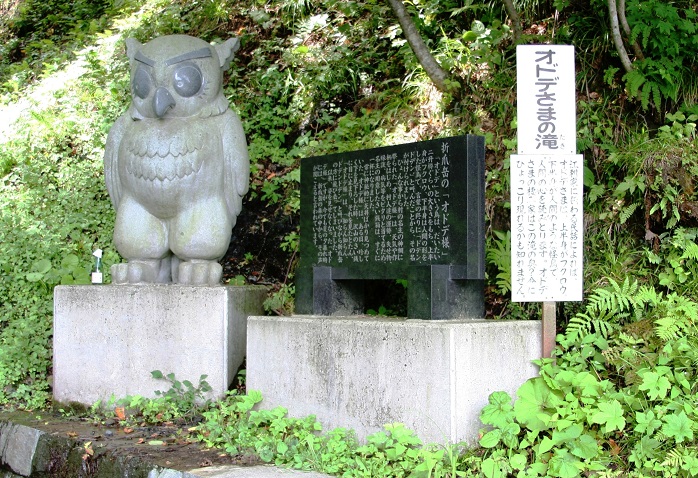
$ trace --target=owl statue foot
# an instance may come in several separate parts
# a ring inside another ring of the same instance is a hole
[[[186,285],[219,285],[222,278],[222,266],[216,261],[184,261],[179,264],[177,281],[181,284]]]
[[[116,284],[158,283],[169,282],[169,269],[170,259],[166,258],[161,260],[132,260],[127,263],[114,264],[111,268],[112,282]]]

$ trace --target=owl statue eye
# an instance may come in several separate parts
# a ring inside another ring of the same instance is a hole
[[[143,67],[139,66],[136,71],[133,80],[133,88],[135,93],[139,98],[144,99],[148,96],[151,88],[151,76],[147,73]]]
[[[199,68],[195,65],[183,65],[174,72],[174,89],[181,97],[189,97],[193,96],[199,92],[203,83],[203,77]]]

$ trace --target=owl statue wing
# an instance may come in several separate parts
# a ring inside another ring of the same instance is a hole
[[[110,130],[106,141],[104,157],[104,167],[106,184],[114,209],[117,210],[121,197],[121,183],[118,170],[118,160],[119,148],[124,135],[125,123],[125,116],[120,116]]]
[[[224,181],[227,207],[230,214],[237,216],[241,210],[243,196],[248,192],[250,169],[249,158],[245,136],[241,121],[237,114],[231,110],[227,110],[223,115],[223,126],[222,136],[224,156]]]

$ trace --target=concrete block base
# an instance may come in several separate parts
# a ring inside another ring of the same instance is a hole
[[[212,387],[211,398],[218,398],[225,394],[245,356],[247,316],[262,314],[266,289],[262,287],[201,287],[173,285],[90,285],[86,286],[57,286],[54,291],[54,334],[53,343],[54,365],[54,398],[61,402],[73,401],[85,404],[133,395],[154,397],[156,390],[169,390],[170,383],[152,378],[151,372],[158,369],[165,374],[174,373],[178,380],[189,380],[196,386],[202,374],[208,375],[206,380]]]
[[[467,442],[475,445],[481,425],[479,415],[491,392],[502,390],[513,394],[524,381],[537,375],[537,368],[530,362],[541,356],[541,321],[431,321],[354,317],[345,318],[321,316],[258,317],[248,319],[247,388],[261,391],[263,398],[261,408],[287,407],[291,416],[315,415],[327,430],[339,427],[354,429],[360,440],[381,429],[385,423],[400,422],[416,432],[425,443]]]

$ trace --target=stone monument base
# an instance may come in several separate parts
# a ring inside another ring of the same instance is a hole
[[[209,375],[206,380],[212,387],[210,398],[223,397],[245,357],[247,317],[262,312],[266,289],[262,287],[155,285],[89,285],[85,286],[57,286],[54,291],[53,384],[54,399],[61,402],[77,402],[88,405],[100,400],[107,402],[111,397],[122,398],[130,394],[153,398],[156,390],[167,391],[171,385],[165,381],[152,378],[151,371],[158,370],[165,374],[173,373],[178,381],[188,380],[197,387],[201,374]]]
[[[401,421],[426,443],[467,442],[475,445],[481,425],[479,415],[491,392],[502,390],[514,394],[517,388],[529,378],[537,375],[537,367],[530,362],[541,357],[541,321],[429,321],[379,318],[310,316],[276,317],[258,317],[248,319],[247,386],[249,390],[260,390],[263,397],[261,408],[287,407],[290,416],[316,415],[325,430],[341,427],[354,429],[359,440],[382,429],[384,424]]]

